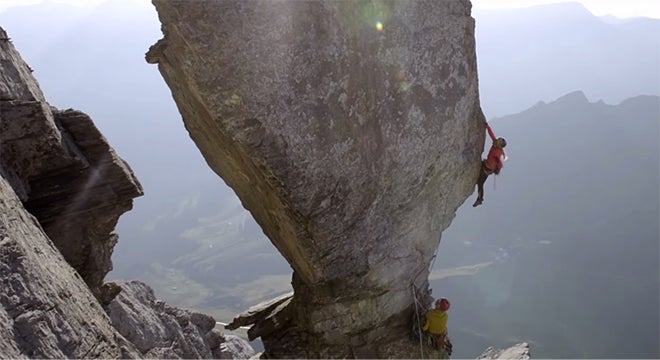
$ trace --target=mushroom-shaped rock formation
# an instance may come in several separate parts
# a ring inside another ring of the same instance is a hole
[[[469,1],[238,1],[153,0],[160,17],[164,37],[147,52],[147,61],[156,64],[168,84],[190,134],[210,166],[231,187],[293,269],[293,296],[274,302],[266,314],[250,316],[256,324],[250,336],[262,338],[268,357],[402,357],[419,355],[419,347],[408,340],[413,310],[413,289],[427,300],[429,267],[440,240],[440,232],[449,225],[458,207],[472,192],[479,169],[484,140],[483,115],[479,106],[473,18]]]

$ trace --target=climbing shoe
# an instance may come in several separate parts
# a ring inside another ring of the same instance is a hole
[[[471,206],[476,207],[482,204],[483,202],[483,200],[481,199],[477,199],[473,205]]]

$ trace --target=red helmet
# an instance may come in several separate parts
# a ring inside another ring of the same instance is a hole
[[[441,298],[441,299],[436,301],[436,306],[439,306],[439,309],[442,311],[446,311],[450,308],[450,304],[449,300],[445,298]]]

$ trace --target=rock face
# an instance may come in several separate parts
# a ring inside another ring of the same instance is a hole
[[[149,358],[247,358],[254,355],[254,351],[246,341],[236,337],[226,338],[219,330],[215,329],[216,322],[214,318],[208,315],[175,308],[157,300],[152,289],[145,284],[137,281],[115,284],[121,288],[121,292],[106,307],[107,312],[118,331],[135,346],[142,355]],[[134,357],[129,353],[125,353],[123,357]]]
[[[0,112],[2,116],[0,123],[0,163],[7,178],[28,210],[34,215],[68,262],[72,265],[95,292],[101,285],[104,277],[112,268],[110,256],[118,237],[112,233],[120,215],[132,208],[132,199],[142,194],[142,188],[126,163],[117,156],[86,114],[73,110],[60,111],[48,105],[29,69],[8,41],[0,41],[0,57]],[[0,36],[7,37],[3,30]]]
[[[117,156],[86,114],[73,110],[59,111],[48,104],[30,70],[11,43],[4,30],[0,27],[0,358],[133,358],[147,357],[170,358],[247,358],[254,353],[244,341],[212,329],[216,323],[212,317],[175,308],[155,300],[152,290],[142,283],[102,284],[104,276],[112,267],[110,257],[117,238],[112,232],[119,216],[131,208],[133,198],[142,194],[142,189],[127,164]],[[100,303],[105,304],[111,320]],[[139,314],[130,312],[139,308]]]
[[[103,310],[76,271],[67,264],[34,217],[25,210],[20,200],[4,177],[0,177],[0,335],[0,357],[8,358],[119,358],[120,352],[115,331]]]
[[[523,342],[506,349],[500,350],[490,347],[483,352],[477,359],[514,359],[525,360],[530,359],[530,354],[529,343]]]
[[[222,1],[153,0],[161,20],[164,37],[147,53],[147,61],[156,64],[171,89],[188,131],[213,170],[232,188],[294,270],[294,297],[274,311],[254,318],[268,357],[377,357],[418,355],[415,344],[406,342],[413,310],[413,287],[428,295],[428,269],[443,230],[448,226],[458,206],[472,193],[479,168],[484,139],[483,116],[479,107],[473,22],[469,1]],[[268,321],[273,325],[261,326],[259,321]]]
[[[77,194],[81,194],[80,180],[90,177],[91,172],[85,169],[94,166],[93,160],[86,157],[86,149],[96,145],[75,143],[76,131],[70,132],[63,126],[75,126],[76,121],[59,121],[60,112],[52,109],[45,100],[28,67],[7,38],[7,34],[0,27],[0,175],[0,277],[2,284],[0,295],[0,313],[3,335],[0,344],[0,353],[5,357],[62,358],[119,357],[118,335],[101,307],[79,274],[88,274],[88,281],[101,277],[95,284],[99,285],[107,269],[113,244],[92,244],[109,250],[107,257],[81,254],[86,260],[72,259],[74,264],[81,265],[75,269],[68,264],[48,236],[47,225],[57,221],[58,215],[70,216],[72,210],[88,210],[87,199],[79,199],[82,206],[76,207]],[[82,237],[80,231],[67,234],[59,233],[59,239],[70,247],[89,248],[93,242],[114,242],[109,230],[92,238]],[[119,200],[130,204],[132,198],[141,191],[131,175],[123,181],[133,184],[128,196]],[[52,212],[47,203],[38,203],[50,194],[62,194],[52,204]],[[115,221],[120,214],[112,212],[106,216],[107,222]],[[88,218],[86,227],[92,229],[97,218]],[[99,202],[109,201],[109,206],[117,206],[110,199],[101,197]],[[25,207],[31,207],[35,213],[30,214]],[[78,214],[82,221],[86,214],[82,212]],[[106,230],[101,222],[98,231]],[[44,224],[35,215],[44,217]],[[86,270],[100,273],[92,274]]]

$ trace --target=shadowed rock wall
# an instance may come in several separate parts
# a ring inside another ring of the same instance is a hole
[[[66,130],[61,129],[55,115],[58,111],[49,106],[30,70],[9,40],[4,30],[0,28],[0,334],[0,356],[4,358],[116,358],[121,356],[121,346],[131,347],[113,328],[109,319],[81,276],[98,287],[109,268],[110,254],[100,257],[81,255],[85,260],[71,259],[77,264],[88,263],[87,267],[71,267],[51,240],[38,218],[26,210],[25,204],[47,193],[66,193],[51,203],[32,209],[50,213],[50,218],[67,215],[66,204],[80,188],[76,186],[78,177],[86,177],[85,156]],[[112,245],[108,244],[111,230],[100,226],[99,231],[108,230],[92,238],[81,237],[77,234],[59,234],[58,240],[67,242],[71,248],[87,248],[90,242],[102,242],[95,245],[111,253]],[[141,191],[136,182],[129,185],[128,196],[114,201],[130,203]],[[83,212],[78,223],[86,222],[88,228],[94,227],[95,218],[87,218]],[[106,217],[115,220],[121,213],[110,212]],[[128,176],[124,181],[131,182],[133,176]],[[101,196],[100,201],[111,201]]]
[[[46,101],[29,68],[8,40],[0,40],[0,155],[0,165],[4,174],[29,211],[35,216],[68,262],[76,269],[93,291],[97,292],[106,274],[112,269],[111,256],[117,237],[113,232],[119,216],[132,208],[132,199],[142,195],[142,188],[129,166],[115,153],[87,115],[75,110],[61,111],[50,106]],[[0,37],[8,38],[1,30]]]
[[[428,292],[428,269],[442,232],[449,224],[457,208],[474,189],[484,139],[483,116],[479,107],[473,22],[469,1],[210,1],[154,0],[165,36],[148,51],[147,61],[157,64],[173,95],[188,131],[209,164],[235,192],[294,270],[293,283],[295,295],[272,312],[253,319],[257,325],[251,336],[262,336],[268,357],[341,357],[412,356],[416,353],[397,353],[392,341],[408,336],[412,311],[412,284],[425,296]]]
[[[69,266],[48,238],[34,217],[27,212],[7,181],[0,176],[0,287],[0,358],[118,358],[121,354],[116,332],[99,304],[75,270]]]
[[[247,358],[254,353],[247,342],[214,329],[215,321],[212,317],[175,308],[156,300],[152,290],[143,283],[102,284],[103,278],[112,267],[111,254],[118,237],[112,233],[119,216],[131,208],[133,198],[142,194],[142,189],[127,164],[118,157],[87,115],[75,110],[58,111],[47,103],[30,69],[17,52],[4,30],[0,27],[0,358],[137,358],[146,357],[189,358]]]

